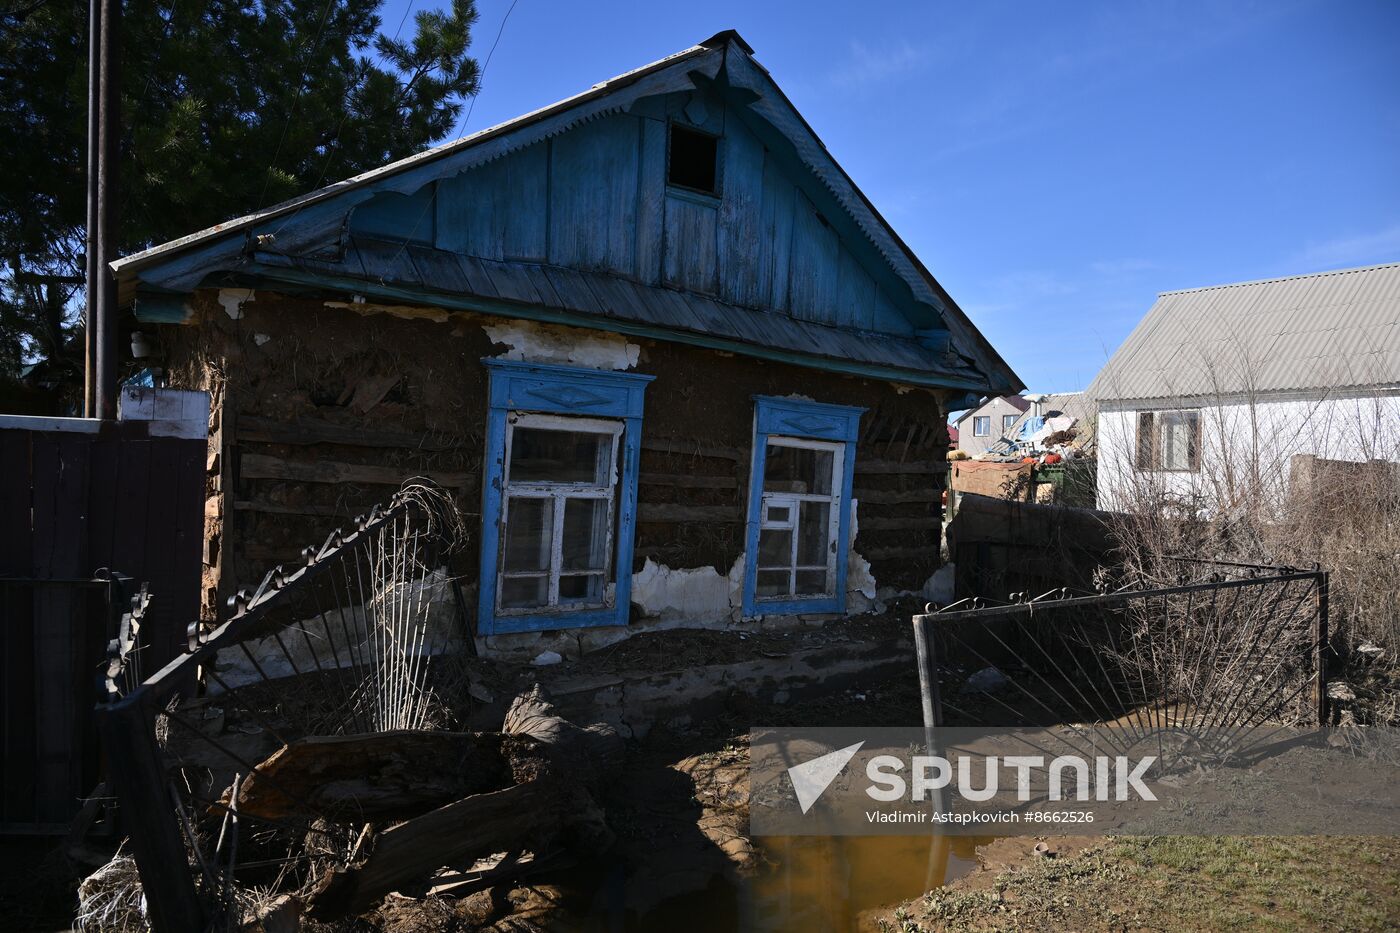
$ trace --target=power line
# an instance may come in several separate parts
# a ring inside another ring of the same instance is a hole
[[[503,17],[494,41],[483,64],[478,80],[478,89],[481,86],[495,51],[501,40],[505,27],[519,0],[513,0]],[[397,261],[413,238],[432,205],[434,200],[430,198],[424,206],[414,224],[386,268],[392,267]],[[453,146],[462,139],[472,114],[477,95],[473,95],[456,137],[453,142]]]
[[[266,173],[264,186],[258,200],[258,210],[261,211],[266,204],[266,197],[273,173],[289,131],[306,84],[307,70],[305,61],[300,69],[301,78],[275,151]],[[311,58],[319,49],[326,23],[335,0],[327,0],[315,38],[311,46]]]
[[[350,116],[348,95],[366,78],[373,66],[373,62],[367,58],[363,67],[347,91],[347,100],[337,127],[327,147],[326,155],[317,179],[309,190],[314,191],[321,187],[338,152],[336,146],[340,136]],[[416,0],[410,0],[390,42],[397,41]],[[300,204],[273,232],[274,239],[303,209],[304,204]]]

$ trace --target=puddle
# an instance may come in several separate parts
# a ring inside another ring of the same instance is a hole
[[[978,869],[976,848],[992,839],[979,837],[931,838],[908,836],[857,836],[853,837],[770,837],[762,840],[762,853],[772,866],[757,877],[739,897],[742,928],[774,932],[855,931],[862,912],[899,903]]]

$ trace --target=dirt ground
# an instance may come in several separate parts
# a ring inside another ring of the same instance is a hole
[[[748,838],[747,734],[751,726],[916,724],[920,717],[913,676],[800,703],[780,703],[735,696],[717,713],[680,729],[657,726],[641,742],[630,742],[627,765],[603,802],[618,842],[605,858],[586,864],[549,863],[527,877],[461,899],[390,897],[373,913],[351,922],[307,927],[310,933],[429,930],[514,932],[542,930],[629,931],[854,931],[877,933],[956,930],[1051,930],[1384,929],[1400,927],[1400,839],[1341,837],[1271,838],[1047,838],[1053,857],[1036,856],[1034,837],[955,840],[942,886],[928,892],[928,839],[914,837],[759,839]],[[42,840],[10,841],[0,848],[0,928],[22,930],[64,930],[72,920],[74,884],[83,871]],[[690,655],[714,653],[698,643]]]
[[[462,902],[391,903],[356,929],[706,931],[739,930],[884,933],[967,930],[1077,930],[1081,931],[1277,929],[1380,930],[1400,927],[1400,839],[1344,837],[1043,837],[1053,855],[1036,855],[1036,837],[955,839],[944,885],[926,894],[927,838],[751,839],[747,836],[747,731],[751,725],[917,723],[917,694],[911,684],[895,682],[795,706],[736,698],[723,713],[682,732],[658,728],[633,748],[626,773],[606,805],[619,842],[604,864],[562,869]]]

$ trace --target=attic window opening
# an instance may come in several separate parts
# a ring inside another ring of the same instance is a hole
[[[712,195],[718,195],[718,137],[676,124],[670,125],[667,179],[668,184]]]

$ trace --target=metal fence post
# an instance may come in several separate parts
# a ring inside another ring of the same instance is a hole
[[[1319,570],[1316,576],[1315,660],[1316,674],[1316,713],[1319,727],[1327,725],[1329,718],[1327,655],[1329,650],[1329,575],[1327,571]]]
[[[188,863],[188,854],[168,798],[166,777],[154,733],[155,708],[149,690],[141,688],[110,705],[98,707],[97,714],[107,754],[109,778],[119,801],[119,813],[128,833],[132,854],[140,875],[153,933],[187,933],[204,929],[203,911]]]

